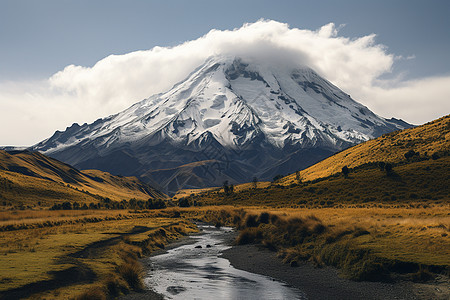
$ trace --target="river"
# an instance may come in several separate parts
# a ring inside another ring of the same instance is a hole
[[[221,257],[221,252],[231,247],[227,243],[233,233],[231,228],[223,227],[219,229],[209,225],[200,225],[203,234],[189,236],[193,243],[185,244],[169,250],[165,253],[148,258],[149,269],[144,281],[147,288],[151,289],[169,299],[302,299],[307,299],[304,293],[283,283],[266,276],[252,273],[234,268],[227,259]]]

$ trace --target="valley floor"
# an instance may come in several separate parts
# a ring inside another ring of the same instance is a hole
[[[187,234],[197,231],[192,221],[202,221],[214,224],[233,226],[240,230],[235,243],[239,244],[225,254],[235,267],[272,276],[302,289],[314,299],[330,296],[358,299],[402,298],[406,296],[410,299],[447,299],[450,294],[448,275],[450,263],[450,208],[446,205],[438,205],[425,208],[373,207],[358,208],[349,207],[305,209],[291,208],[212,206],[139,211],[123,210],[52,211],[46,210],[0,211],[0,299],[32,298],[37,299],[100,299],[113,298],[142,288],[141,273],[137,258],[149,255]],[[388,283],[373,283],[366,280],[388,280]]]

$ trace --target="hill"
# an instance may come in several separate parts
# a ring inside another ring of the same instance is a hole
[[[0,204],[18,206],[23,205],[27,206],[39,204],[43,206],[50,206],[56,203],[70,202],[89,203],[95,203],[108,198],[115,201],[129,200],[133,198],[146,201],[150,198],[165,198],[166,196],[148,185],[141,182],[135,177],[114,176],[109,173],[96,170],[89,170],[79,171],[71,166],[37,152],[17,151],[8,152],[0,150]]]
[[[441,118],[420,126],[386,134],[378,138],[357,145],[342,151],[300,172],[302,180],[313,180],[341,172],[342,167],[354,168],[366,164],[379,162],[394,163],[405,163],[409,161],[426,160],[435,157],[447,156],[450,152],[450,114]],[[290,184],[296,182],[296,174],[292,174],[279,181],[283,184]]]
[[[216,191],[212,190],[196,194],[192,192],[189,197],[185,194],[177,195],[192,203],[196,202],[202,205],[241,205],[279,207],[307,207],[312,208],[346,206],[418,206],[423,207],[432,204],[445,204],[449,202],[450,196],[450,157],[447,156],[436,160],[430,160],[401,165],[394,168],[394,175],[388,176],[385,172],[374,166],[366,166],[354,170],[346,179],[343,175],[338,174],[317,180],[287,186],[275,183],[264,188],[255,189],[248,187],[227,195],[222,190]]]
[[[409,204],[426,205],[433,203],[447,203],[450,198],[450,115],[415,128],[398,131],[347,149],[308,168],[275,181],[271,185],[261,184],[255,189],[249,184],[236,187],[233,193],[224,194],[223,189],[213,189],[197,193],[191,191],[188,197],[185,192],[178,195],[193,203],[251,205],[302,207],[330,207],[343,204],[348,205],[371,204],[376,205],[383,203],[389,205]],[[341,171],[343,166],[348,166],[349,173],[346,178]],[[392,171],[387,170],[384,166],[388,162],[392,167]]]

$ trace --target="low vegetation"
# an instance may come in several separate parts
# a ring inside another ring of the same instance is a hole
[[[220,225],[233,225],[241,230],[236,240],[237,244],[257,243],[278,252],[285,262],[295,266],[309,260],[318,266],[327,265],[338,267],[345,277],[355,280],[377,280],[388,281],[398,278],[416,281],[425,281],[437,275],[448,276],[450,271],[450,224],[449,205],[430,208],[332,208],[308,209],[273,209],[249,208],[203,209],[204,220]]]
[[[2,226],[15,225],[12,229],[0,232],[0,295],[6,299],[14,299],[31,297],[38,298],[54,298],[105,299],[128,293],[128,291],[142,289],[142,269],[137,259],[163,247],[169,242],[189,233],[196,231],[196,226],[182,218],[177,210],[167,209],[163,211],[117,211],[113,214],[109,211],[21,211],[16,213],[12,211],[2,212]],[[27,226],[18,226],[24,219]]]
[[[133,177],[114,176],[109,173],[96,170],[88,170],[80,171],[68,165],[38,153],[33,153],[25,151],[9,153],[0,149],[0,206],[6,206],[17,209],[28,209],[38,207],[48,207],[69,202],[72,204],[76,203],[80,205],[93,203],[94,204],[110,201],[114,202],[129,201],[133,198],[137,201],[146,201],[150,199],[164,199],[168,197]]]
[[[339,268],[343,276],[355,280],[395,280],[399,278],[414,281],[426,281],[438,276],[448,276],[450,263],[450,223],[449,206],[441,204],[427,207],[383,207],[281,208],[254,206],[210,206],[137,211],[116,210],[24,211],[5,211],[0,214],[2,228],[13,227],[0,232],[0,264],[1,268],[0,293],[9,297],[101,299],[112,298],[130,291],[142,289],[142,269],[138,262],[138,258],[148,255],[171,241],[197,230],[190,220],[208,222],[217,226],[233,226],[239,229],[237,244],[256,243],[274,251],[287,263],[294,267],[308,260],[318,266],[331,265]]]
[[[340,172],[331,176],[310,181],[305,181],[287,186],[282,184],[274,183],[263,188],[251,189],[243,189],[226,195],[223,190],[208,191],[181,198],[185,203],[200,205],[254,205],[272,207],[308,208],[339,207],[425,207],[447,203],[450,198],[450,155],[434,160],[427,160],[403,164],[394,164],[390,174],[385,169],[381,169],[378,163],[368,164],[356,168],[350,169],[347,178]]]
[[[340,172],[342,167],[355,168],[359,166],[372,163],[383,162],[394,164],[402,163],[406,160],[407,162],[434,159],[450,155],[450,114],[441,118],[420,126],[400,131],[393,132],[380,137],[344,150],[300,172],[300,177],[304,180],[309,181],[333,175]],[[298,182],[296,174],[291,174],[280,181],[281,184],[288,185]]]

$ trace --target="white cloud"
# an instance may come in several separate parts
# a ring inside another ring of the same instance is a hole
[[[158,47],[145,51],[138,51],[122,55],[111,55],[101,60],[91,67],[71,65],[42,82],[28,83],[0,83],[0,145],[13,144],[33,144],[49,136],[57,129],[62,130],[73,123],[92,122],[97,118],[116,113],[138,101],[156,93],[163,92],[182,79],[211,55],[221,54],[241,56],[264,61],[274,61],[278,64],[297,65],[308,65],[358,100],[379,114],[386,117],[395,116],[414,123],[422,123],[450,112],[446,98],[449,94],[450,77],[432,78],[408,82],[397,80],[390,82],[376,80],[382,75],[390,72],[396,59],[394,55],[388,53],[386,47],[376,43],[374,34],[356,38],[342,37],[338,35],[339,28],[332,23],[325,25],[317,30],[307,30],[290,27],[286,24],[268,20],[261,20],[233,30],[212,30],[201,38],[172,47]]]
[[[422,124],[450,113],[450,76],[446,77],[432,77],[419,80],[405,81],[390,87],[372,86],[364,90],[360,90],[357,98],[369,100],[364,102],[374,111],[385,117],[392,117],[401,118],[415,124]]]

